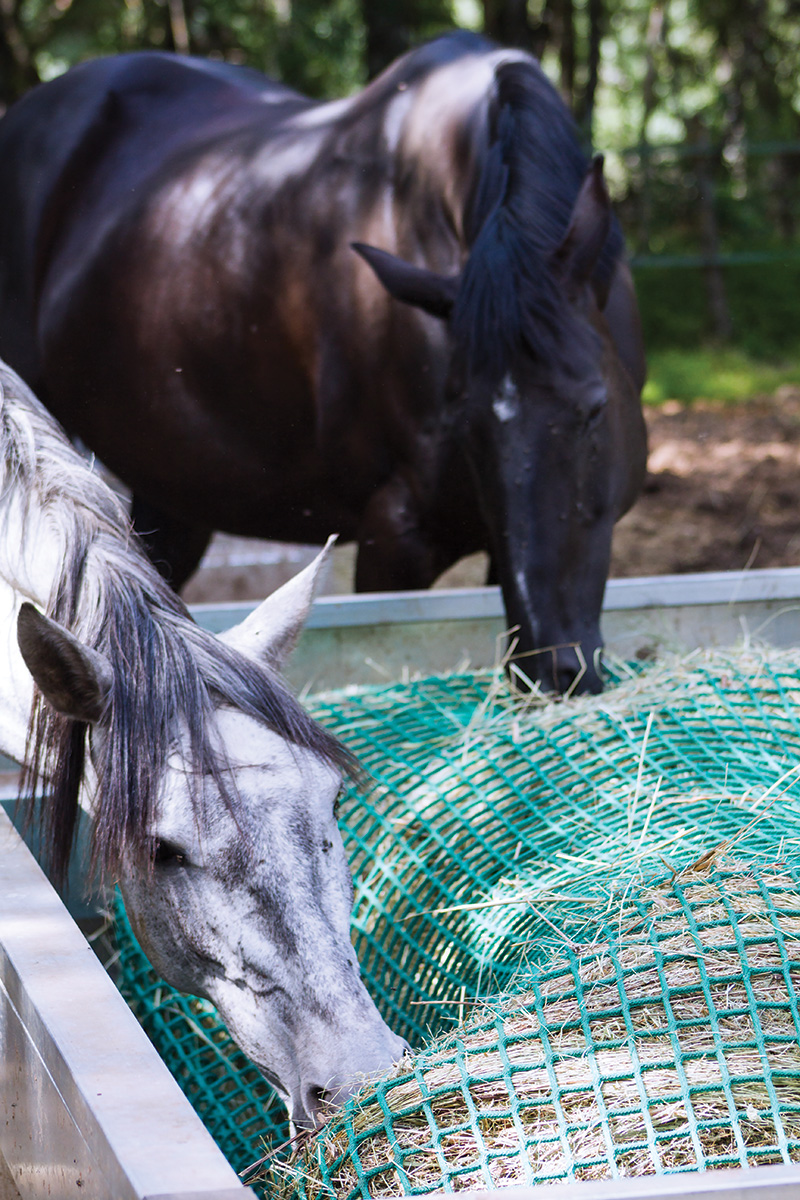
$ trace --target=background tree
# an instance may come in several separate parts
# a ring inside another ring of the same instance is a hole
[[[448,0],[361,0],[361,12],[365,27],[365,54],[367,75],[371,78],[382,70],[397,57],[419,42],[433,36],[454,25],[454,16]]]

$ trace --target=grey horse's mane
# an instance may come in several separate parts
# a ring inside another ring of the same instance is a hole
[[[352,770],[353,762],[347,751],[303,710],[275,672],[254,663],[195,624],[183,604],[149,562],[131,530],[129,518],[115,494],[74,449],[59,426],[14,372],[0,363],[0,562],[13,561],[4,551],[11,507],[17,506],[25,529],[36,509],[61,547],[61,562],[52,564],[51,596],[32,596],[50,616],[90,647],[105,654],[114,668],[114,683],[102,735],[94,740],[92,757],[97,776],[91,864],[113,878],[125,856],[146,864],[154,853],[148,833],[167,759],[181,730],[188,734],[194,779],[210,774],[235,814],[236,797],[226,780],[229,773],[209,737],[210,716],[220,704],[231,705],[264,724],[291,744],[310,750],[341,770]],[[41,815],[43,845],[55,878],[64,877],[72,849],[89,736],[88,726],[56,713],[36,692],[30,719],[23,791],[30,797],[43,787],[49,796]],[[24,538],[20,560],[36,558],[35,545],[27,552]],[[25,593],[24,578],[7,580]]]

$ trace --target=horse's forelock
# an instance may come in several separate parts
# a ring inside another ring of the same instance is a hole
[[[235,814],[236,797],[225,762],[210,733],[215,711],[221,705],[229,705],[268,727],[291,744],[309,750],[346,773],[355,767],[346,749],[307,715],[279,678],[173,612],[159,611],[126,586],[112,587],[113,601],[106,608],[102,635],[85,641],[108,657],[115,671],[107,714],[92,746],[92,761],[98,782],[93,808],[92,869],[109,878],[117,877],[124,858],[144,864],[151,856],[150,832],[171,749],[180,735],[188,739],[184,750],[192,768],[190,775],[199,787],[204,776],[212,776],[225,802]],[[87,740],[88,728],[57,713],[39,698],[33,718],[28,786],[41,785],[51,795],[40,814],[44,839],[54,875],[63,879],[71,854]]]

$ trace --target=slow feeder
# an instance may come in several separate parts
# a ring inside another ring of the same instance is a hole
[[[797,994],[800,983],[800,900],[797,871],[782,867],[686,872],[607,913],[590,944],[567,946],[545,970],[533,972],[514,996],[482,1007],[464,1026],[429,1045],[403,1072],[363,1091],[289,1165],[275,1166],[268,1181],[268,1194],[310,1200],[327,1194],[341,1200],[525,1184],[796,1161],[800,1158],[800,1035]]]

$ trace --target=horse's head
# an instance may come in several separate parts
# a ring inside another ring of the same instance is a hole
[[[363,985],[350,938],[352,883],[337,820],[337,802],[343,778],[332,740],[319,729],[319,746],[294,744],[248,713],[227,703],[216,706],[205,741],[210,750],[206,762],[197,761],[197,740],[186,727],[177,727],[145,835],[146,855],[123,855],[119,882],[134,929],[153,966],[175,987],[212,1000],[237,1043],[284,1096],[296,1127],[312,1127],[368,1077],[386,1069],[404,1053],[405,1043],[388,1029]],[[113,669],[109,661],[28,605],[22,608],[18,629],[20,648],[42,692],[63,714],[92,724],[92,755],[99,773]],[[222,636],[230,660],[270,674],[288,652],[307,615],[322,556],[265,602],[244,623]]]
[[[644,370],[637,312],[628,270],[619,262],[610,287],[597,283],[597,268],[612,222],[600,158],[587,171],[563,240],[543,266],[547,288],[539,278],[528,288],[541,310],[526,311],[526,274],[539,268],[508,253],[500,215],[478,239],[460,275],[447,278],[365,245],[356,246],[391,295],[449,323],[451,355],[444,416],[445,434],[461,446],[472,471],[514,640],[512,674],[561,692],[602,690],[597,664],[601,642],[599,620],[610,557],[613,524],[634,500],[644,474],[646,441],[639,399]]]

